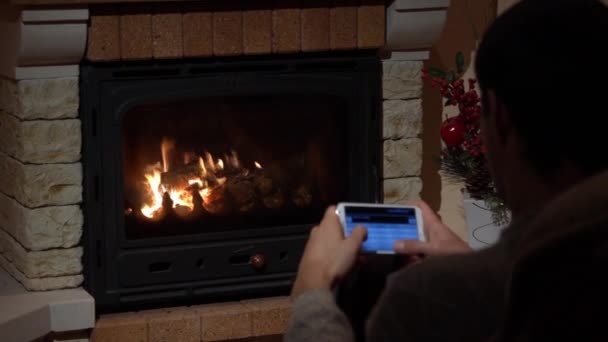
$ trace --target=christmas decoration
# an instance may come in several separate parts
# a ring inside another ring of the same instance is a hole
[[[442,125],[440,133],[442,139],[446,145],[451,146],[455,146],[459,145],[463,142],[464,138],[465,127],[459,118],[453,117],[444,121]]]
[[[424,80],[429,80],[434,88],[438,88],[440,93],[445,100],[445,106],[456,106],[458,110],[458,115],[446,119],[442,124],[440,134],[445,145],[441,152],[441,171],[449,180],[463,184],[466,190],[472,198],[485,201],[488,208],[492,211],[494,223],[499,226],[507,223],[509,215],[503,202],[498,195],[491,179],[480,134],[480,118],[481,112],[480,97],[476,89],[476,79],[468,79],[466,83],[462,77],[464,70],[464,56],[461,52],[456,57],[456,71],[446,71],[434,68],[422,68],[422,76]]]

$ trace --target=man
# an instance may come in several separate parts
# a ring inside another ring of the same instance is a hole
[[[495,246],[474,253],[445,226],[425,204],[420,202],[429,244],[404,240],[396,243],[395,251],[405,254],[424,254],[431,257],[392,274],[368,321],[367,341],[484,341],[497,336],[506,341],[521,332],[536,331],[527,337],[543,338],[537,323],[548,329],[557,323],[527,314],[527,320],[517,320],[518,315],[538,306],[526,304],[532,293],[542,297],[544,292],[556,294],[539,285],[550,286],[531,276],[538,271],[553,269],[550,280],[558,281],[560,260],[555,258],[568,241],[595,241],[587,234],[607,231],[608,215],[604,213],[608,204],[608,155],[605,151],[607,132],[603,117],[606,113],[608,72],[608,8],[596,0],[522,0],[491,24],[477,51],[476,70],[482,95],[482,130],[489,163],[495,184],[511,211],[513,222]],[[366,232],[364,228],[359,228],[345,240],[333,208],[329,208],[322,222],[312,230],[292,293],[294,299],[293,314],[285,337],[286,341],[353,341],[353,334],[349,321],[336,305],[331,290],[353,267]],[[575,268],[601,255],[604,244],[594,243],[593,252],[585,253],[588,259],[577,260],[575,255],[567,255],[572,273],[590,282],[593,276],[586,267]],[[585,304],[593,306],[593,296],[586,295]],[[578,293],[564,294],[573,298],[570,303],[576,303]],[[592,235],[604,242],[605,234]],[[534,311],[549,314],[548,309]],[[548,301],[536,300],[539,306]],[[556,302],[552,307],[562,307]]]

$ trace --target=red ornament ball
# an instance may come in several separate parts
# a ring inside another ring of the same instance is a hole
[[[441,127],[440,134],[442,139],[447,146],[456,146],[461,144],[464,140],[464,133],[466,129],[465,125],[460,119],[456,117],[452,117],[444,121]]]

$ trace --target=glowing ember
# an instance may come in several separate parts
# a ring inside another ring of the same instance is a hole
[[[254,161],[254,164],[257,169],[262,169],[262,166],[256,161]]]

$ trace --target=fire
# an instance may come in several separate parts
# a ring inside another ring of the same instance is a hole
[[[146,205],[140,209],[143,215],[149,218],[153,218],[158,211],[162,208],[162,204],[164,189],[161,184],[161,174],[160,163],[156,163],[153,167],[152,172],[144,175],[148,184],[151,195],[151,205]]]
[[[200,197],[198,204],[202,200],[203,206],[210,205],[215,201],[222,198],[222,188],[230,177],[250,174],[250,170],[242,167],[237,153],[233,151],[229,154],[224,154],[222,159],[213,156],[210,152],[206,151],[200,156],[192,152],[186,152],[183,156],[183,165],[174,165],[176,160],[173,156],[175,152],[175,143],[172,139],[163,138],[160,145],[161,161],[147,166],[144,172],[145,183],[144,181],[145,193],[144,204],[140,209],[141,214],[150,219],[160,217],[165,214],[169,208],[178,215],[192,213],[195,209],[196,197]],[[262,165],[255,160],[253,167],[258,170],[262,169]]]
[[[163,168],[163,172],[167,172],[170,168],[170,164],[169,157],[173,150],[175,146],[175,142],[171,140],[166,138],[163,138],[161,145],[162,162]]]

